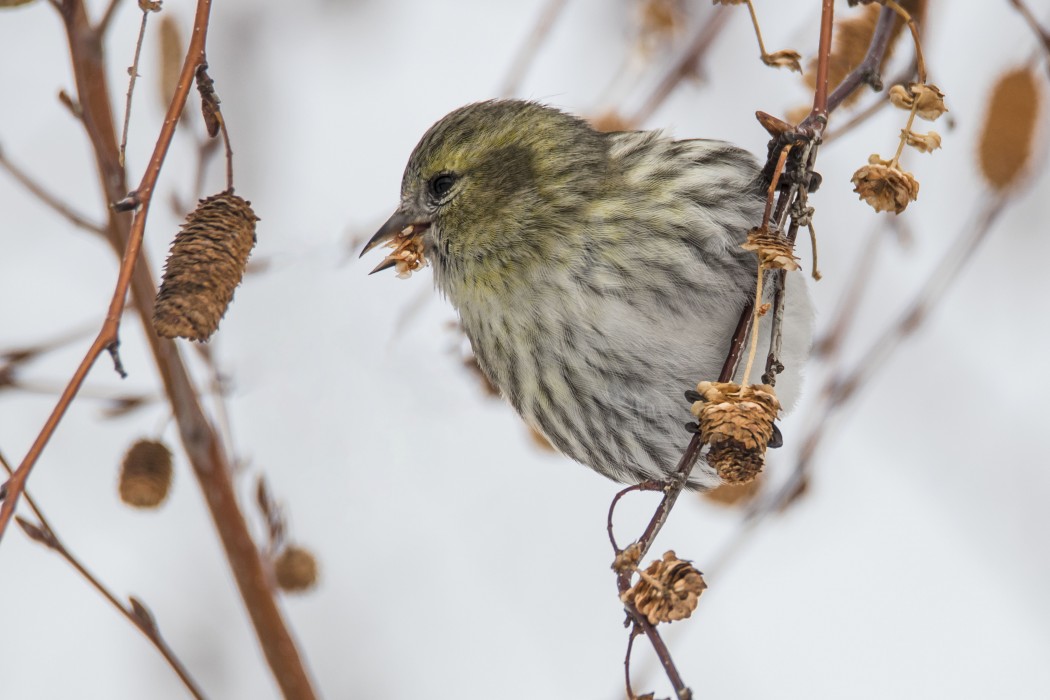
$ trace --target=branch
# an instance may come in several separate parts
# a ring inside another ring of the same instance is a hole
[[[628,121],[632,124],[643,124],[661,106],[683,80],[696,74],[696,67],[699,60],[711,46],[729,17],[729,11],[721,7],[715,9],[712,15],[702,25],[679,59],[675,63],[642,105]]]
[[[109,4],[106,9],[105,13],[99,21],[94,30],[100,37],[104,37],[110,26],[117,10],[122,0],[110,0]]]
[[[203,61],[211,0],[198,0],[191,39],[177,85],[151,157],[138,187],[129,197],[124,169],[119,165],[115,123],[110,105],[100,33],[90,26],[82,0],[68,0],[59,8],[66,28],[85,129],[93,147],[100,179],[108,203],[129,200],[139,207],[130,223],[127,214],[111,206],[107,237],[122,259],[107,319],[23,461],[7,484],[9,495],[0,508],[0,536],[9,521],[30,472],[82,384],[87,373],[104,350],[117,347],[120,320],[129,288],[143,328],[150,329],[156,285],[146,263],[138,264],[146,218],[159,173],[193,83],[194,71]],[[229,463],[223,445],[200,405],[200,399],[174,343],[145,332],[172,408],[189,461],[199,482],[242,597],[271,670],[286,698],[315,698],[307,672],[277,603],[268,573],[238,505]]]
[[[1008,0],[1018,11],[1029,25],[1033,32],[1036,34],[1049,58],[1050,56],[1050,32],[1041,25],[1027,6],[1022,0]]]
[[[78,227],[99,235],[106,235],[106,231],[102,226],[89,220],[84,216],[78,213],[56,196],[49,192],[25,171],[7,158],[2,148],[0,148],[0,166],[5,170],[22,186],[40,201],[74,225]]]
[[[142,604],[135,599],[131,607],[127,607],[87,569],[85,565],[64,545],[39,507],[29,493],[25,491],[24,496],[38,523],[35,525],[19,518],[18,521],[28,537],[53,550],[66,560],[71,566],[115,608],[138,629],[140,630],[161,654],[180,679],[192,696],[198,700],[204,700],[204,694],[185,667],[164,640],[153,617]],[[11,468],[5,457],[0,452],[0,462],[9,475],[13,473]]]

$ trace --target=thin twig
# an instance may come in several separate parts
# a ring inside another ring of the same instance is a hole
[[[137,189],[129,197],[125,173],[118,163],[117,131],[111,110],[101,37],[92,29],[82,0],[67,0],[58,6],[65,26],[83,117],[82,121],[93,148],[103,190],[108,203],[125,199],[138,208],[133,218],[111,206],[107,237],[122,259],[106,320],[21,464],[7,484],[9,494],[0,507],[0,536],[7,526],[30,473],[78,391],[92,365],[119,337],[120,320],[129,289],[143,328],[150,328],[156,284],[147,265],[139,263],[146,218],[157,179],[192,84],[196,67],[202,62],[212,0],[197,0],[193,29],[180,77],[150,159]],[[270,577],[241,512],[227,462],[217,434],[202,409],[198,395],[175,344],[147,331],[146,335],[180,431],[180,437],[211,514],[245,606],[273,675],[285,696],[306,699],[315,697],[305,666],[276,601]]]
[[[972,219],[972,225],[960,233],[911,303],[879,336],[848,372],[830,372],[820,392],[821,401],[810,421],[812,427],[801,442],[801,447],[794,469],[786,482],[752,508],[716,560],[718,565],[705,567],[710,570],[723,566],[730,558],[769,516],[785,507],[795,496],[807,479],[819,447],[830,430],[835,416],[876,376],[902,342],[919,328],[931,311],[944,297],[946,291],[975,253],[1004,209],[1007,200],[997,196],[984,203]]]
[[[1008,0],[1019,12],[1039,39],[1046,53],[1050,58],[1050,32],[1040,24],[1026,4],[1020,0]]]
[[[204,699],[204,693],[166,642],[152,617],[136,615],[134,609],[127,607],[97,578],[86,567],[63,543],[31,495],[26,491],[23,496],[37,520],[36,528],[46,537],[42,539],[31,537],[60,555],[93,587],[115,608],[138,629],[143,633],[161,654],[180,679],[192,696],[200,700]],[[4,455],[0,452],[0,463],[9,475],[14,473]]]
[[[106,9],[103,15],[95,27],[94,31],[101,37],[105,35],[111,24],[117,10],[122,0],[110,0],[109,4]]]
[[[119,148],[119,165],[123,168],[125,164],[125,155],[130,121],[133,92],[138,76],[138,67],[146,29],[148,17],[151,11],[143,6],[141,22],[136,43],[132,66],[128,69],[129,77],[129,84],[126,99],[121,141]]]
[[[8,159],[2,148],[0,148],[0,166],[37,199],[74,225],[78,227],[99,235],[106,235],[105,229],[100,225],[91,221],[74,210],[56,196],[48,191],[19,166]]]
[[[540,48],[549,35],[554,25],[562,11],[567,4],[567,0],[548,0],[532,30],[520,48],[514,59],[499,91],[500,96],[511,97],[517,94],[526,73],[535,60]]]
[[[682,81],[689,77],[696,75],[698,62],[712,45],[728,19],[730,14],[727,8],[717,7],[701,26],[692,40],[687,46],[682,55],[675,63],[640,107],[628,121],[633,124],[639,125],[648,120],[673,92]]]

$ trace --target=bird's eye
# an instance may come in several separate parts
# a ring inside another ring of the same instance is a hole
[[[431,193],[435,199],[442,199],[451,189],[455,181],[455,176],[449,173],[442,173],[433,177],[429,182],[429,188]]]

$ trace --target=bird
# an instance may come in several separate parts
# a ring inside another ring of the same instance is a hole
[[[692,417],[682,392],[702,380],[717,380],[742,309],[755,297],[757,256],[740,248],[749,230],[761,222],[766,197],[759,164],[748,151],[721,140],[675,139],[658,130],[599,132],[584,119],[535,101],[503,99],[473,103],[454,110],[427,130],[410,156],[402,178],[399,206],[365,246],[362,255],[383,244],[397,248],[373,272],[396,266],[403,276],[426,261],[433,267],[434,285],[455,309],[481,370],[526,422],[564,454],[615,481],[629,484],[669,478],[691,437],[683,426]],[[781,373],[776,388],[782,406],[790,407],[796,399],[812,334],[813,310],[802,275],[788,274]],[[710,490],[722,481],[702,457],[688,476],[688,488]],[[758,334],[768,342],[770,319],[762,318]]]

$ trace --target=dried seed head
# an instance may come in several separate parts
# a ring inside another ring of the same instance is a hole
[[[698,418],[701,437],[704,443],[711,446],[706,460],[726,483],[745,483],[755,478],[761,470],[767,445],[773,434],[773,423],[781,407],[772,387],[764,384],[741,386],[735,383],[705,382],[698,383],[697,390],[703,398],[692,405],[691,412]]]
[[[248,257],[255,242],[255,224],[258,220],[248,202],[231,192],[227,191],[200,201],[196,210],[187,217],[172,245],[154,310],[153,325],[158,335],[168,338],[180,337],[200,341],[207,340],[216,330],[243,276]]]
[[[427,263],[424,253],[424,245],[421,230],[417,230],[416,226],[410,224],[384,245],[394,250],[385,257],[373,272],[386,269],[393,265],[399,279],[407,279],[415,271],[424,267]]]
[[[123,502],[136,508],[155,508],[164,501],[169,491],[173,474],[172,455],[169,449],[161,442],[152,440],[138,440],[133,444],[124,457],[120,471],[118,484],[120,497]]]
[[[743,250],[755,252],[758,256],[760,264],[767,269],[782,269],[791,271],[800,269],[793,251],[793,247],[790,241],[770,231],[764,227],[755,227],[750,230],[746,242],[740,246]]]
[[[663,559],[655,561],[642,573],[639,581],[621,595],[622,603],[631,604],[654,625],[663,622],[670,622],[688,618],[697,606],[699,597],[706,588],[702,575],[690,562],[678,559],[673,551],[668,551],[663,555]]]
[[[1015,185],[1026,170],[1032,155],[1032,147],[1040,112],[1040,98],[1037,78],[1029,68],[1021,67],[1003,75],[993,88],[979,143],[979,165],[981,173],[992,188],[1001,191]]]
[[[854,190],[860,197],[877,211],[893,211],[898,214],[904,211],[910,202],[916,200],[919,190],[919,184],[912,174],[904,171],[895,165],[891,165],[874,154],[869,158],[869,164],[858,169],[854,174],[851,181],[855,185]]]
[[[910,146],[923,153],[929,153],[941,147],[941,137],[937,132],[933,131],[923,134],[912,131],[902,129],[901,133],[901,137],[909,147]]]
[[[298,546],[288,546],[280,552],[274,562],[274,572],[277,583],[280,589],[286,592],[302,592],[311,588],[316,584],[318,576],[318,565],[315,557],[308,549]]]
[[[911,83],[906,86],[900,84],[892,86],[888,93],[889,100],[894,106],[909,111],[915,108],[917,116],[928,121],[934,121],[948,110],[944,103],[944,94],[933,84]]]

